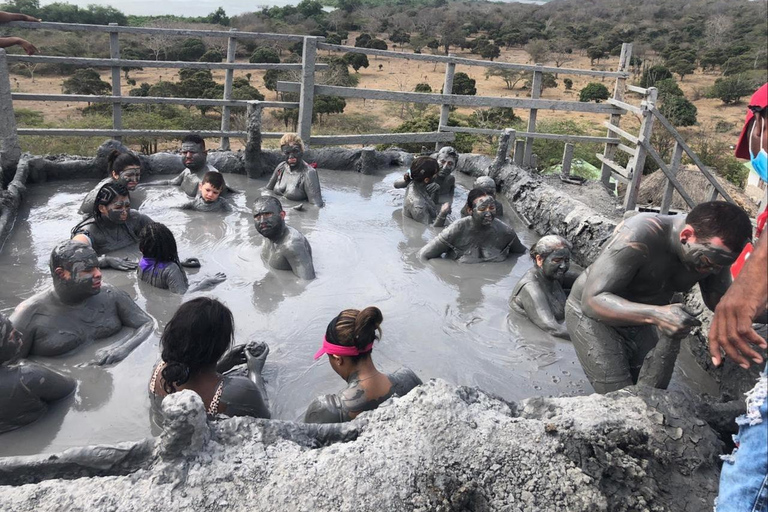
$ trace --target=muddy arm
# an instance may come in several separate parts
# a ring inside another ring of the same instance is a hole
[[[544,331],[554,336],[565,339],[571,339],[563,323],[557,321],[552,312],[544,291],[535,283],[529,283],[523,287],[518,296],[529,319],[537,326]]]
[[[70,394],[76,388],[76,382],[72,379],[66,376],[60,374],[44,366],[32,363],[23,363],[21,367],[22,382],[28,389],[42,400],[46,402],[51,402],[56,401]]]
[[[426,244],[419,252],[419,258],[423,260],[427,260],[440,257],[444,254],[451,250],[451,246],[442,240],[442,239],[439,235]]]
[[[293,249],[288,251],[287,250],[286,258],[291,267],[293,273],[302,279],[309,280],[315,279],[316,275],[311,255],[302,250]]]
[[[322,197],[320,184],[318,174],[316,170],[311,167],[307,172],[307,178],[304,183],[305,192],[309,201],[317,207],[322,207],[324,204]]]
[[[153,328],[152,318],[140,308],[125,292],[115,289],[114,292],[118,315],[123,325],[136,329],[133,334],[109,346],[97,351],[95,359],[90,364],[103,365],[115,363],[124,359],[149,336]]]
[[[274,190],[274,188],[281,174],[281,168],[282,164],[281,162],[275,169],[266,187],[267,190]]]

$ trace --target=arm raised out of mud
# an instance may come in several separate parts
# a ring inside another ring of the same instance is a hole
[[[116,310],[123,325],[135,329],[134,333],[96,352],[96,358],[89,364],[96,365],[106,365],[115,363],[124,359],[149,336],[153,328],[153,322],[150,316],[145,312],[122,290],[114,289],[109,292],[114,295],[116,303]]]
[[[522,254],[527,252],[528,248],[524,246],[517,235],[515,234],[514,238],[508,245],[506,249],[507,254]]]

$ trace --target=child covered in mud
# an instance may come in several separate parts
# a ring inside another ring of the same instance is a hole
[[[226,187],[224,176],[220,172],[214,171],[208,171],[204,175],[202,180],[198,187],[198,195],[192,200],[187,202],[180,206],[181,209],[205,212],[231,212],[235,210],[233,204],[226,198],[221,195]]]

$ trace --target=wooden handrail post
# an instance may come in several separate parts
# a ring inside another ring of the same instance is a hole
[[[624,43],[623,42],[617,71],[627,71],[631,60],[632,50],[632,43]],[[607,137],[617,139],[615,143],[606,143],[603,154],[606,160],[613,161],[619,141],[619,136],[608,129]],[[623,101],[626,85],[626,78],[620,77],[616,79],[613,95],[613,99],[619,101]],[[601,165],[601,180],[604,185],[613,191],[614,189],[610,182],[611,174],[611,168],[605,164]],[[612,114],[610,118],[610,124],[619,127],[621,119],[621,114]]]
[[[246,144],[244,154],[244,167],[249,178],[256,178],[262,176],[261,157],[262,135],[261,129],[262,113],[262,108],[259,102],[254,101],[248,103],[247,110],[246,133]]]
[[[112,96],[121,97],[121,70],[119,66],[111,66]],[[120,59],[119,32],[110,32],[110,59]],[[118,130],[122,129],[122,107],[120,103],[113,103],[112,109],[113,125],[113,129]],[[122,141],[122,136],[115,136],[114,140]],[[109,23],[110,26],[117,26],[117,23]]]
[[[570,177],[571,166],[574,150],[574,145],[571,143],[566,143],[564,149],[563,157],[561,167],[561,175],[566,178]]]
[[[543,74],[540,70],[533,71],[533,76],[531,90],[531,99],[539,99],[541,95],[541,89]],[[523,165],[527,167],[531,166],[531,159],[533,148],[534,138],[529,136],[526,140],[524,155],[523,160]],[[528,133],[535,133],[536,127],[537,109],[530,109],[527,130]],[[541,64],[537,63],[536,66],[541,68]]]
[[[516,140],[514,146],[514,150],[513,161],[516,166],[522,167],[523,163],[523,159],[525,151],[526,140]]]
[[[652,110],[655,106],[658,94],[657,88],[652,87],[648,89],[648,95],[642,105],[643,111],[643,118],[638,138],[639,140],[636,153],[629,163],[627,168],[629,175],[629,181],[624,200],[624,207],[625,211],[635,210],[637,203],[637,199],[647,152],[645,145],[650,143],[654,120],[654,116]]]
[[[223,100],[230,100],[232,96],[234,70],[230,68],[225,71],[225,79],[223,95]],[[235,61],[237,46],[237,39],[232,34],[228,39],[226,63],[234,63]],[[230,107],[225,105],[222,109],[221,131],[230,131]],[[220,148],[223,150],[230,150],[230,142],[228,137],[222,137],[220,141]],[[235,32],[238,30],[232,27],[229,32]]]
[[[448,95],[452,94],[453,85],[456,65],[452,61],[446,64],[443,90],[442,95]],[[451,106],[447,104],[442,104],[439,121],[439,126],[447,126],[449,119]],[[440,142],[435,143],[435,150],[438,150],[446,144]],[[450,58],[454,56],[454,54],[449,54]]]
[[[21,149],[19,143],[13,105],[9,71],[6,58],[6,53],[5,49],[0,49],[0,170],[4,173],[0,177],[0,190],[2,190],[3,181],[8,182],[12,180],[21,155]]]
[[[674,186],[667,178],[667,184],[661,201],[660,210],[660,214],[668,214],[671,207],[674,190]],[[671,172],[675,175],[677,175],[681,162],[683,153],[683,149],[681,145],[676,142],[674,147],[673,154],[669,167]]]
[[[314,78],[317,47],[317,37],[312,37],[308,36],[304,38],[302,61],[302,77],[300,93],[300,102],[298,127],[299,135],[303,141],[307,150],[310,146],[311,127],[314,99],[315,76]]]

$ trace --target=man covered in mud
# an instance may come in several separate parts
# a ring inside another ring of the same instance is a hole
[[[707,308],[714,309],[731,283],[729,269],[751,236],[751,224],[747,215],[740,207],[725,202],[717,201],[699,204],[685,217],[678,215],[639,214],[621,223],[603,248],[597,259],[576,281],[566,304],[566,325],[585,373],[598,393],[605,393],[636,384],[664,388],[668,386],[682,339],[696,326],[701,325],[695,314],[680,304],[671,303],[675,294],[688,292],[697,282]]]
[[[69,395],[76,387],[75,381],[42,365],[19,359],[23,343],[21,333],[14,328],[9,319],[0,312],[0,433],[12,430],[33,422],[45,414],[49,404]]]
[[[49,264],[53,282],[53,286],[29,298],[17,306],[10,320],[22,335],[21,358],[29,354],[52,357],[63,355],[93,340],[100,340],[116,334],[125,326],[135,330],[110,345],[99,350],[91,364],[104,365],[119,362],[146,339],[153,327],[152,319],[125,292],[103,283],[97,255],[90,246],[73,240],[67,240],[58,244],[52,251]]]
[[[315,278],[311,246],[304,236],[298,231],[285,223],[285,212],[279,200],[270,196],[264,196],[256,199],[253,207],[254,223],[257,231],[266,239],[262,248],[262,257],[269,266],[278,270],[290,270],[301,279],[310,280]]]
[[[476,263],[506,260],[510,254],[519,254],[525,252],[526,248],[520,241],[513,228],[496,218],[495,199],[480,189],[472,189],[468,196],[466,208],[471,214],[454,222],[442,231],[419,252],[419,257],[423,259],[439,258],[444,254],[463,263]]]

